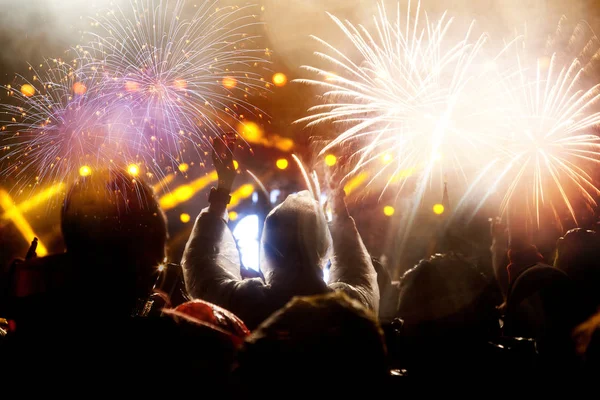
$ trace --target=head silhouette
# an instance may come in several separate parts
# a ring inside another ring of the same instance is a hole
[[[90,175],[77,180],[69,189],[64,202],[61,219],[61,227],[67,251],[81,268],[84,275],[90,274],[90,279],[111,283],[109,287],[121,286],[127,290],[147,291],[153,282],[152,278],[156,272],[156,266],[164,260],[167,235],[166,219],[159,207],[152,190],[147,184],[121,170],[111,169],[102,171],[96,171]]]

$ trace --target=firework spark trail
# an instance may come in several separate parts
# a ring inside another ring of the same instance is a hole
[[[344,181],[368,168],[376,161],[391,154],[394,161],[382,166],[376,166],[369,184],[385,176],[386,182],[381,195],[393,184],[398,184],[396,197],[402,192],[407,182],[406,176],[415,174],[416,186],[399,252],[402,252],[427,189],[438,171],[440,187],[446,174],[452,171],[465,180],[486,160],[486,149],[495,150],[497,138],[478,128],[488,116],[498,111],[489,81],[483,84],[483,77],[489,76],[488,65],[493,63],[481,52],[488,36],[474,34],[474,21],[460,34],[450,33],[453,19],[444,14],[436,19],[430,19],[418,2],[413,16],[410,1],[404,18],[398,4],[395,19],[389,17],[382,2],[378,7],[379,13],[373,17],[375,29],[371,31],[364,27],[330,16],[359,54],[360,62],[356,62],[322,39],[315,38],[328,51],[315,53],[335,69],[336,75],[323,68],[307,66],[307,70],[321,76],[323,80],[305,79],[299,81],[323,89],[323,104],[310,108],[311,115],[296,121],[311,126],[326,123],[333,123],[342,127],[342,132],[323,149],[322,154],[336,147],[359,149],[350,154],[356,161]]]
[[[463,197],[461,207],[482,183],[488,189],[475,209],[473,215],[497,189],[506,190],[501,202],[501,214],[505,213],[509,205],[518,198],[527,202],[527,212],[540,224],[541,210],[546,203],[555,213],[559,206],[564,206],[577,224],[577,211],[574,206],[574,201],[583,200],[587,205],[596,206],[596,197],[600,192],[591,174],[600,162],[600,139],[592,130],[600,124],[600,114],[596,105],[600,97],[600,84],[589,86],[584,82],[585,72],[599,56],[600,45],[597,36],[593,35],[584,41],[583,50],[577,58],[569,58],[555,52],[548,59],[538,58],[534,68],[527,68],[526,37],[522,37],[516,44],[516,55],[511,79],[503,79],[504,89],[501,94],[504,98],[505,110],[496,126],[498,138],[503,141],[500,147],[504,150],[491,159]],[[575,30],[568,44],[572,45],[582,33],[581,23]],[[488,176],[496,177],[490,184]]]
[[[117,104],[124,104],[134,110],[135,116],[131,122],[131,136],[137,138],[139,151],[150,155],[154,162],[163,157],[174,165],[184,162],[185,145],[190,144],[194,151],[193,155],[202,154],[197,146],[209,145],[208,138],[217,136],[225,130],[235,130],[231,122],[244,112],[253,113],[257,111],[247,100],[249,90],[264,89],[264,83],[256,72],[252,72],[249,67],[267,62],[251,45],[254,37],[245,33],[245,29],[259,23],[250,12],[252,6],[215,9],[217,2],[209,1],[200,6],[191,19],[182,19],[185,1],[132,1],[130,10],[116,9],[95,21],[101,32],[93,35],[93,43],[86,50],[99,61],[92,66],[106,74],[105,84],[118,96]],[[197,127],[203,125],[202,131]]]
[[[112,136],[114,131],[119,131],[119,123],[111,124],[113,118],[119,119],[108,106],[102,93],[97,90],[99,79],[98,75],[86,75],[75,66],[85,60],[76,58],[72,65],[56,59],[47,60],[39,72],[31,66],[33,77],[30,81],[23,77],[19,77],[23,84],[34,89],[34,93],[23,92],[10,86],[3,87],[7,92],[10,100],[0,105],[2,132],[2,154],[0,158],[2,165],[1,175],[11,175],[17,182],[15,188],[21,188],[33,183],[64,181],[75,170],[84,164],[97,165],[105,165],[118,157],[118,138]]]
[[[390,19],[383,5],[379,4],[379,13],[374,18],[374,34],[362,26],[330,16],[361,56],[361,62],[355,62],[324,40],[314,38],[328,49],[328,53],[315,53],[340,71],[341,75],[334,75],[325,69],[308,66],[304,68],[321,76],[325,80],[303,79],[299,81],[324,89],[324,103],[308,110],[313,114],[296,121],[310,126],[330,122],[343,126],[343,131],[324,148],[323,153],[339,145],[361,144],[354,154],[358,160],[349,176],[363,169],[386,154],[392,153],[395,161],[373,176],[387,175],[388,179],[384,192],[402,171],[419,168],[423,185],[430,183],[434,169],[439,167],[441,176],[445,174],[444,169],[454,170],[466,178],[465,166],[474,164],[474,157],[481,154],[472,150],[493,145],[494,139],[473,129],[486,113],[492,112],[493,108],[483,108],[480,103],[474,103],[475,95],[484,98],[480,85],[475,85],[473,70],[481,77],[485,61],[480,52],[487,39],[485,35],[473,38],[473,22],[457,41],[448,37],[453,20],[444,13],[439,19],[431,20],[425,12],[423,17],[419,2],[413,17],[410,2],[404,19],[398,6],[396,19]]]

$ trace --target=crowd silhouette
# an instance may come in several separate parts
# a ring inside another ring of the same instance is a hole
[[[227,208],[235,175],[232,143],[216,141],[213,162],[219,176],[218,187],[211,189],[208,206],[199,213],[180,263],[166,264],[167,223],[151,188],[143,181],[115,168],[80,178],[69,189],[62,208],[61,229],[67,252],[40,258],[35,256],[35,240],[25,259],[16,259],[4,269],[0,297],[2,376],[41,376],[106,384],[140,384],[157,371],[166,371],[190,382],[217,384],[221,393],[260,394],[266,381],[286,384],[296,392],[317,387],[322,379],[352,390],[373,385],[399,385],[410,377],[491,377],[499,379],[596,374],[600,368],[600,238],[596,232],[584,229],[569,230],[557,242],[548,260],[531,241],[531,229],[513,210],[506,227],[498,219],[491,222],[489,261],[493,268],[487,276],[466,255],[451,251],[424,259],[393,282],[387,264],[370,255],[346,206],[344,191],[331,180],[327,205],[331,211],[329,218],[311,192],[305,190],[288,196],[267,215],[262,229],[260,274],[250,276],[241,264],[238,248],[227,223]],[[330,270],[328,282],[323,281],[323,268]]]

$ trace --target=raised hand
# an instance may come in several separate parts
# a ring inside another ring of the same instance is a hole
[[[214,166],[218,176],[218,189],[229,192],[233,184],[236,174],[236,172],[233,161],[233,157],[236,139],[235,134],[231,135],[224,135],[220,138],[211,140],[212,148],[213,146],[212,158]]]

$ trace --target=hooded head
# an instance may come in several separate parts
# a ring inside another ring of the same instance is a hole
[[[331,239],[324,213],[318,202],[312,197],[308,191],[304,191],[290,195],[284,201],[270,212],[265,221],[261,240],[263,256],[261,264],[261,270],[268,284],[284,281],[294,281],[300,276],[310,278],[317,277],[322,280],[322,269],[328,258],[331,245]]]

